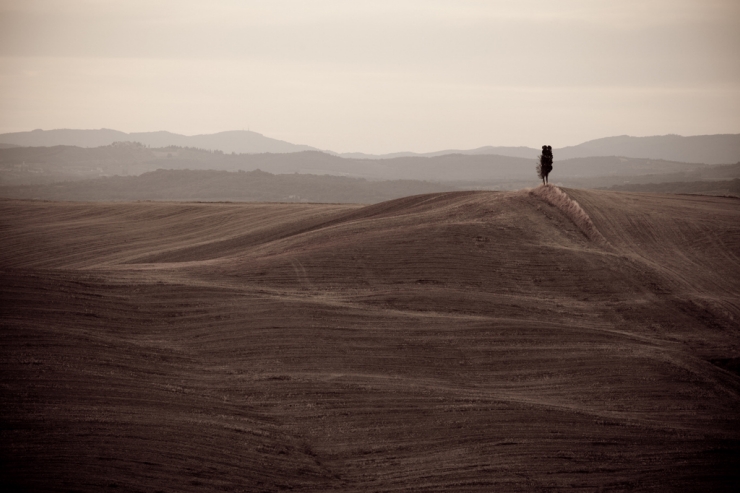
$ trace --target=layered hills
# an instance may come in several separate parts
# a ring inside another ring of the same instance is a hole
[[[290,153],[319,149],[305,145],[298,145],[264,136],[256,132],[240,130],[189,136],[164,131],[129,133],[108,129],[85,130],[72,129],[38,130],[0,134],[0,146],[7,144],[25,147],[55,146],[99,147],[127,141],[138,142],[149,147],[190,147],[229,153]],[[725,164],[737,162],[740,157],[740,134],[721,134],[717,135],[688,136],[670,135],[644,137],[618,136],[591,140],[578,145],[554,149],[559,160],[587,157],[614,156],[709,164]],[[382,159],[402,157],[432,157],[449,154],[481,155],[489,154],[530,159],[534,159],[540,152],[539,148],[503,146],[486,146],[468,150],[450,149],[426,153],[400,152],[378,155],[356,152],[338,154],[342,157],[364,159]]]
[[[128,200],[168,198],[174,200],[223,200],[232,198],[242,200],[279,200],[283,196],[305,196],[305,190],[318,187],[327,192],[323,194],[310,193],[313,201],[324,202],[345,201],[335,197],[333,187],[374,190],[370,194],[355,198],[353,202],[375,202],[418,193],[459,189],[517,189],[535,184],[534,160],[507,156],[453,154],[429,157],[400,157],[389,159],[349,159],[315,151],[293,153],[233,154],[180,147],[150,148],[134,143],[119,143],[114,145],[92,148],[63,146],[45,147],[19,147],[0,149],[0,195],[5,197],[77,200]],[[726,180],[740,177],[740,165],[709,165],[611,156],[565,159],[556,162],[552,178],[557,184],[581,187],[600,187],[659,182]],[[244,185],[241,191],[231,192],[237,182],[244,183],[245,176],[217,174],[212,171],[258,171],[281,175],[315,175],[324,177],[283,177],[274,179],[287,185],[276,195],[254,194],[250,192],[257,182]],[[358,178],[372,182],[404,180],[404,185],[397,183],[391,186],[395,191],[388,195],[388,184],[367,183],[347,178]],[[162,174],[147,174],[159,170],[177,170],[167,175],[172,182],[162,187]],[[202,179],[204,170],[212,170],[200,190],[189,185]],[[215,184],[220,180],[229,182],[219,189]],[[157,192],[146,195],[148,189]]]
[[[46,131],[39,129],[32,131],[0,134],[0,143],[11,144],[24,147],[72,146],[88,148],[108,146],[117,142],[137,142],[147,146],[156,147],[178,146],[199,148],[230,153],[281,153],[298,152],[318,149],[304,145],[298,145],[265,136],[256,132],[240,130],[190,136],[183,135],[165,131],[128,133],[110,129],[85,130],[79,129],[59,129]]]
[[[732,491],[738,486],[737,459],[740,449],[740,332],[740,204],[736,199],[560,189],[552,186],[512,192],[454,192],[412,196],[368,206],[312,204],[70,203],[0,200],[3,343],[1,347],[4,482],[29,490],[141,490],[456,491],[607,490]]]
[[[642,184],[630,184],[611,187],[612,190],[644,192],[691,194],[716,195],[723,196],[732,196],[740,198],[740,179],[736,178],[732,180],[681,182],[648,183]]]
[[[258,170],[246,172],[233,172],[210,170],[158,170],[137,176],[126,177],[118,176],[40,185],[16,186],[0,186],[0,196],[15,198],[72,201],[122,201],[145,200],[198,201],[292,202],[335,203],[375,203],[414,194],[456,190],[455,186],[416,180],[389,180],[377,181],[339,176],[323,176],[308,174],[272,174]]]

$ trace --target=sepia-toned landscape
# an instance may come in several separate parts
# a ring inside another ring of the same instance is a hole
[[[603,492],[740,492],[740,3],[736,0],[392,0],[1,0],[0,5],[0,493],[210,493]]]
[[[734,491],[738,485],[740,378],[740,201],[731,198],[563,189],[551,186],[508,192],[456,192],[418,195],[372,205],[256,203],[87,203],[2,200],[2,429],[4,481],[19,491],[534,491],[572,489],[615,491]]]

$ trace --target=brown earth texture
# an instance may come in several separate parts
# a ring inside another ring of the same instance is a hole
[[[350,491],[737,491],[740,480],[740,201],[729,198],[541,188],[511,192],[459,192],[414,196],[374,205],[191,203],[78,203],[0,200],[1,382],[2,487],[4,491]]]

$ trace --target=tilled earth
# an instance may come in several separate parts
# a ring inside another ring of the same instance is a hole
[[[5,490],[34,491],[527,491],[578,489],[589,491],[738,491],[740,472],[740,201],[727,198],[567,190],[588,215],[583,217],[533,191],[448,193],[410,197],[367,207],[323,204],[84,203],[0,200],[2,482]],[[596,230],[584,230],[584,217]]]

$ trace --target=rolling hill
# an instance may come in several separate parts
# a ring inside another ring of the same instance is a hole
[[[412,196],[369,206],[313,204],[72,203],[0,200],[2,298],[2,481],[27,490],[297,491],[528,491],[536,490],[735,491],[738,485],[740,382],[740,204],[736,199],[541,188],[508,192],[455,192]]]

